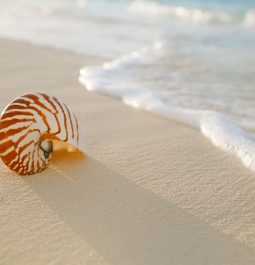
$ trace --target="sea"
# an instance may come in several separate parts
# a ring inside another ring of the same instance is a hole
[[[118,0],[7,0],[0,0],[0,37],[21,41],[84,55],[95,56],[105,62],[99,66],[86,66],[77,73],[77,79],[84,85],[84,89],[113,96],[128,105],[155,113],[164,117],[196,128],[216,146],[238,157],[246,167],[255,170],[255,0]]]

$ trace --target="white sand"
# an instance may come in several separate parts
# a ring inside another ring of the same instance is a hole
[[[61,98],[78,116],[81,123],[85,130],[85,138],[91,154],[85,158],[78,154],[56,153],[50,167],[42,173],[27,177],[19,177],[0,163],[0,265],[21,264],[69,264],[154,265],[211,264],[220,265],[255,264],[255,174],[244,168],[239,160],[217,149],[196,131],[150,114],[132,109],[113,99],[104,96],[86,92],[78,82],[78,71],[84,64],[99,63],[94,58],[84,57],[2,40],[0,44],[0,105],[2,110],[8,102],[20,94],[33,91],[50,93]]]

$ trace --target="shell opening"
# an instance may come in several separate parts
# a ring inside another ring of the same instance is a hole
[[[43,152],[46,159],[48,159],[51,154],[53,151],[53,142],[50,140],[43,140],[42,142],[41,140],[40,147],[40,148]]]

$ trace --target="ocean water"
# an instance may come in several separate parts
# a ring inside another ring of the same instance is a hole
[[[194,127],[201,131],[214,145],[239,157],[247,168],[255,170],[255,0],[217,0],[213,1],[199,0],[114,0],[38,0],[0,0],[0,36],[71,51],[76,53],[94,55],[103,59],[105,63],[98,67],[84,67],[77,76],[86,89],[99,92],[117,97],[126,104],[147,110]]]

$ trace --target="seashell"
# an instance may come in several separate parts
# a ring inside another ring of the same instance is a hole
[[[79,145],[79,129],[77,119],[73,113],[67,107],[67,106],[55,97],[40,93],[34,93],[20,96],[10,103],[2,112],[0,122],[0,155],[3,162],[12,170],[21,175],[28,175],[37,173],[45,169],[48,164],[50,158],[55,144],[59,141],[66,144],[76,150],[80,150]]]

